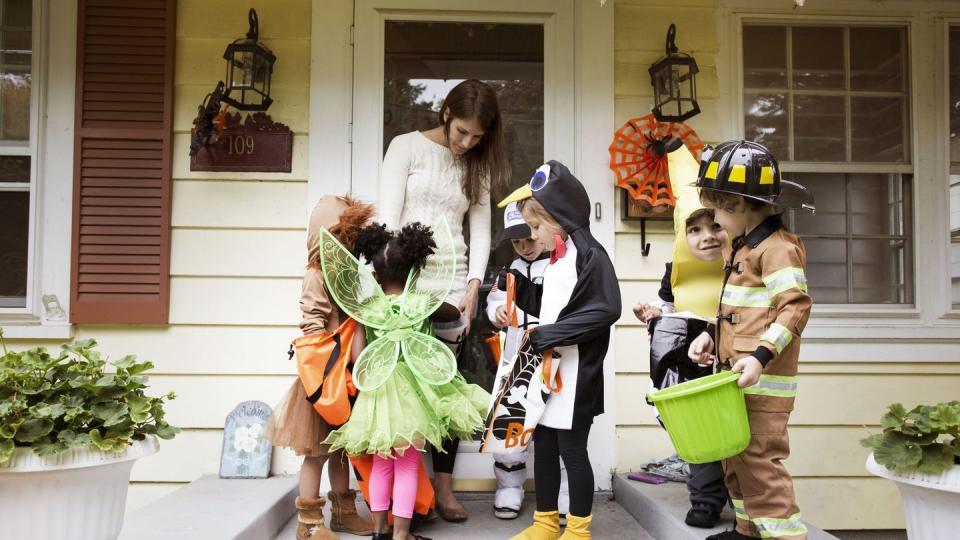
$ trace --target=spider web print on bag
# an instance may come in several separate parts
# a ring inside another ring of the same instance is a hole
[[[534,353],[528,344],[524,344],[516,354],[515,361],[510,370],[500,381],[494,382],[499,390],[488,413],[485,424],[487,428],[484,438],[482,451],[501,451],[495,447],[502,445],[512,433],[517,425],[525,426],[531,399],[541,398],[538,405],[541,409],[551,393],[546,385],[538,384],[535,378],[541,371],[537,369],[544,363],[542,354]],[[529,395],[531,385],[539,388],[541,396]]]
[[[609,148],[610,158],[609,167],[615,173],[616,185],[626,190],[632,198],[650,207],[675,206],[675,197],[670,187],[667,155],[658,155],[654,149],[669,137],[680,138],[698,161],[704,144],[695,131],[683,122],[667,123],[658,122],[652,113],[644,116],[631,119],[618,129]]]

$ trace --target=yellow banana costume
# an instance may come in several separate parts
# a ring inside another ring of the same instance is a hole
[[[699,163],[684,144],[668,154],[669,176],[672,190],[676,199],[674,214],[675,239],[671,277],[671,285],[677,312],[687,311],[711,320],[716,316],[723,276],[723,261],[704,262],[694,258],[688,246],[686,236],[686,220],[694,212],[705,207],[700,203],[698,190],[695,185],[699,169]]]

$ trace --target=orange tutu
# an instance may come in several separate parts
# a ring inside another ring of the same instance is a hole
[[[330,431],[330,427],[316,411],[308,401],[303,385],[296,377],[288,392],[280,403],[274,410],[266,425],[264,435],[274,446],[291,448],[299,456],[322,457],[329,455],[329,445],[321,444],[326,438]]]

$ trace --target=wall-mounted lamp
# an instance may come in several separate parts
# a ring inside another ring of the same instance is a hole
[[[699,113],[700,109],[696,99],[696,90],[695,77],[698,72],[698,67],[694,58],[686,53],[679,53],[675,43],[676,29],[675,25],[671,23],[666,38],[666,54],[648,69],[654,90],[654,105],[653,112],[657,120],[663,122],[675,122],[684,121]]]
[[[271,76],[276,58],[274,54],[258,40],[258,16],[252,7],[249,12],[249,30],[245,38],[241,38],[228,45],[223,56],[227,63],[226,82],[223,100],[239,110],[248,111],[266,111],[272,102],[270,95]]]

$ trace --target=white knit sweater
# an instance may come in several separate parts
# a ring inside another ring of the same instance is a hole
[[[417,221],[429,226],[441,215],[445,216],[450,227],[457,255],[457,277],[447,301],[457,306],[465,293],[467,284],[472,279],[483,280],[490,249],[491,210],[487,190],[482,193],[478,204],[470,205],[461,187],[462,168],[459,158],[446,147],[434,142],[418,131],[396,136],[391,142],[384,158],[378,188],[378,219],[392,229]],[[470,231],[469,264],[462,226],[464,214],[468,215]]]

